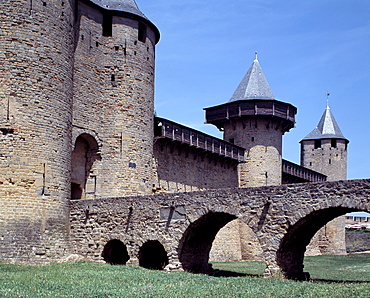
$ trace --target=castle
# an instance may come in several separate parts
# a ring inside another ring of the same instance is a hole
[[[342,134],[329,108],[325,112],[317,128],[301,141],[301,166],[282,159],[282,135],[295,126],[296,108],[291,104],[276,100],[256,58],[234,94],[227,103],[205,109],[207,122],[224,131],[223,141],[166,119],[154,117],[154,84],[155,46],[159,40],[159,30],[139,9],[134,0],[19,0],[15,1],[3,0],[1,4],[1,26],[0,153],[0,199],[1,205],[0,224],[0,260],[8,262],[39,263],[58,261],[72,252],[69,236],[70,200],[78,200],[147,195],[155,193],[182,192],[220,188],[253,187],[291,183],[346,179],[347,149],[348,140]]]

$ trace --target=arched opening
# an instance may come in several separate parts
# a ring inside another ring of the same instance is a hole
[[[318,230],[330,221],[337,217],[353,211],[358,211],[355,209],[340,207],[333,207],[326,209],[315,211],[298,221],[297,223],[290,227],[281,242],[277,254],[276,260],[283,273],[286,278],[298,280],[307,280],[309,275],[303,271],[304,266],[303,264],[306,247],[310,242],[311,238],[315,235]]]
[[[184,270],[196,273],[205,272],[210,270],[208,262],[209,258],[209,254],[215,237],[219,230],[229,222],[237,218],[236,216],[221,212],[209,212],[194,222],[190,224],[186,231],[184,233],[179,245],[179,259]]]
[[[108,241],[106,245],[105,245],[101,256],[102,256],[105,262],[110,264],[113,265],[126,265],[127,262],[130,258],[128,254],[127,248],[121,241],[117,239],[113,239],[113,240]]]
[[[95,139],[91,135],[87,134],[81,134],[76,140],[74,150],[72,151],[71,162],[71,199],[78,199],[87,198],[87,195],[95,195],[96,187],[96,178],[93,174],[93,170],[92,168],[95,160],[99,159],[98,153],[98,145]]]
[[[236,219],[231,221],[219,230],[212,244],[212,247],[210,251],[209,262],[227,262],[250,261],[263,261],[261,256],[262,250],[258,237],[250,227],[240,219]]]
[[[158,270],[163,270],[164,268],[169,262],[167,254],[163,246],[159,241],[155,240],[149,240],[142,245],[139,250],[139,266],[149,269]]]

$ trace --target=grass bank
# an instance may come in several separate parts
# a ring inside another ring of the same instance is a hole
[[[347,282],[343,283],[321,282],[297,282],[275,279],[266,279],[248,276],[232,277],[217,277],[202,275],[196,275],[184,272],[176,273],[168,273],[148,270],[136,267],[114,266],[85,262],[78,262],[35,267],[0,264],[0,297],[71,297],[75,298],[82,297],[220,297],[364,297],[370,297],[370,282]],[[255,268],[261,264],[247,262],[243,263],[215,263],[213,267],[227,271],[241,271],[245,274],[259,274],[259,269]],[[355,271],[366,277],[364,280],[370,281],[369,270],[369,255],[367,255],[367,261],[363,259],[347,259],[348,263],[337,261],[340,266],[347,266],[345,271]],[[321,256],[306,260],[306,268],[311,271],[311,275],[317,275],[312,272],[317,270],[330,280],[334,280],[337,272],[335,265],[326,271],[318,268],[317,263],[332,264],[332,260],[328,259],[323,262]]]

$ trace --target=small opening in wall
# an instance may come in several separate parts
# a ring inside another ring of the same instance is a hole
[[[114,46],[115,51],[118,51],[119,50],[119,46]]]
[[[310,162],[309,165],[312,166],[312,162]]]
[[[99,43],[100,42],[96,41],[96,47],[99,47]]]
[[[102,29],[103,30],[102,35],[105,36],[112,36],[112,29],[113,25],[112,20],[112,15],[108,14],[104,14],[103,16]]]
[[[138,257],[139,261],[139,266],[149,269],[158,270],[163,270],[164,268],[169,262],[167,254],[163,246],[159,241],[155,240],[149,240],[143,244],[140,248]]]
[[[14,133],[14,129],[8,128],[0,128],[0,132],[1,131],[3,135],[13,134]]]
[[[65,4],[65,2],[63,0],[61,3],[61,6],[64,6]]]
[[[129,259],[127,248],[121,241],[117,239],[113,239],[108,242],[104,247],[102,254],[103,259],[108,263],[112,265],[126,265],[126,263]]]
[[[337,148],[337,139],[331,139],[331,148]]]
[[[115,74],[111,74],[111,81],[114,82],[115,80]]]
[[[46,2],[43,2],[43,6],[46,6]]]
[[[319,139],[317,140],[315,140],[314,143],[314,148],[317,149],[321,148],[321,140]]]
[[[234,144],[234,140],[235,142],[234,138],[230,138],[229,141],[231,144]]]
[[[146,41],[147,33],[147,26],[141,23],[139,23],[138,34],[138,39],[139,41],[144,42]]]
[[[329,164],[332,164],[332,160],[330,158],[329,160]]]
[[[138,54],[136,53],[138,52],[134,51],[134,55]]]
[[[84,35],[81,35],[81,40],[84,40]]]
[[[77,199],[81,199],[82,195],[82,190],[79,184],[73,183],[71,183],[71,199],[73,200]]]
[[[254,142],[255,141],[255,137],[251,137],[251,141]]]

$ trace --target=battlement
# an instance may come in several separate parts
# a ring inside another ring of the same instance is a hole
[[[174,122],[163,118],[155,117],[155,139],[167,139],[168,141],[177,142],[183,145],[193,147],[199,150],[206,151],[212,154],[239,162],[244,161],[244,153],[245,149],[209,135]]]

